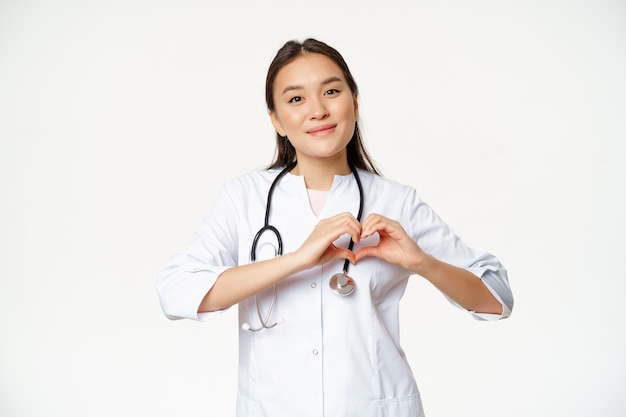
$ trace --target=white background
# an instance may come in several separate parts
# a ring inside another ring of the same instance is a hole
[[[222,182],[238,173],[267,166],[273,155],[273,133],[263,102],[265,70],[278,48],[288,39],[314,36],[335,46],[345,56],[361,89],[361,115],[366,143],[384,175],[412,185],[470,245],[491,251],[506,265],[517,302],[511,319],[493,323],[477,322],[452,306],[420,277],[412,278],[402,309],[403,344],[419,383],[428,416],[623,416],[626,412],[626,313],[620,304],[626,292],[626,150],[626,3],[615,0],[449,0],[251,1],[81,0],[38,1],[0,0],[0,416],[230,416],[234,414],[237,338],[235,310],[209,323],[171,322],[162,316],[154,287],[156,274],[172,254],[184,247],[212,203]]]

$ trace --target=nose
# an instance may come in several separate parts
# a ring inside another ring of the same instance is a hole
[[[311,119],[315,119],[319,120],[324,119],[329,116],[329,112],[323,100],[320,99],[310,100],[311,105],[310,110],[310,115]]]

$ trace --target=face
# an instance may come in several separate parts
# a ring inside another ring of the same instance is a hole
[[[282,136],[287,136],[296,151],[298,161],[302,162],[306,159],[326,159],[346,162],[346,147],[353,135],[357,118],[358,101],[356,97],[351,91],[340,68],[329,58],[322,54],[310,53],[298,57],[283,67],[277,74],[274,84],[274,111],[270,112],[272,122],[277,132]]]

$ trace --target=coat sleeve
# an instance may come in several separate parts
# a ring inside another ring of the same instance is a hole
[[[220,274],[237,264],[238,258],[236,205],[226,186],[224,186],[210,212],[203,220],[199,228],[194,234],[186,249],[174,255],[158,274],[156,287],[161,307],[166,317],[173,320],[184,318],[203,321],[220,312],[210,313],[198,313],[199,306],[203,298],[212,287]]]
[[[407,220],[409,227],[407,231],[424,251],[442,261],[465,269],[471,272],[482,280],[488,289],[501,304],[503,311],[501,315],[470,312],[477,320],[496,320],[508,317],[511,313],[514,304],[512,292],[509,284],[507,270],[493,254],[468,247],[440,217],[436,214],[432,208],[420,199],[414,189],[411,189],[407,199]],[[458,307],[463,308],[447,297],[450,302]]]

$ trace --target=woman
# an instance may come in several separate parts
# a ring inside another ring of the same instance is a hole
[[[467,247],[416,194],[414,189],[379,176],[364,148],[358,130],[358,88],[341,55],[334,48],[310,38],[302,43],[288,41],[278,52],[270,66],[266,82],[266,98],[270,119],[277,133],[277,155],[269,169],[245,174],[226,183],[215,205],[185,251],[173,257],[160,274],[157,285],[163,311],[169,319],[185,318],[203,320],[237,303],[240,323],[237,416],[423,416],[420,393],[399,342],[398,314],[399,302],[411,275],[419,275],[432,283],[452,302],[480,319],[506,318],[514,305],[505,270],[495,256]],[[273,235],[274,226],[280,233],[280,239]]]

